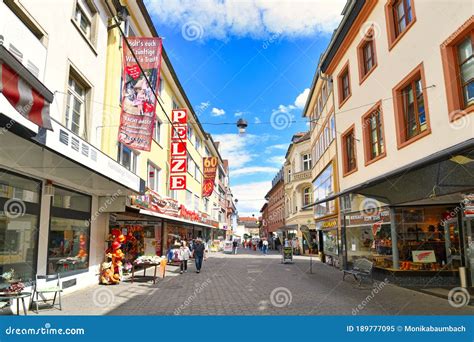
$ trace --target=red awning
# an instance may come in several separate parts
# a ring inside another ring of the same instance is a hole
[[[34,89],[19,75],[11,68],[0,60],[0,92],[20,114],[34,123],[41,127],[52,130],[52,126],[50,116],[50,105],[40,93]]]

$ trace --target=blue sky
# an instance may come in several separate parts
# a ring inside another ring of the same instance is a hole
[[[215,141],[221,142],[221,154],[230,161],[231,186],[235,197],[239,199],[238,208],[240,215],[257,215],[264,202],[264,196],[271,186],[271,181],[282,164],[293,133],[309,129],[301,115],[320,55],[327,46],[332,32],[339,21],[345,0],[243,0],[235,1],[213,0],[190,1],[186,0],[148,0],[147,5],[157,30],[164,39],[163,44],[186,92],[206,131],[212,134]],[[235,123],[241,117],[249,122],[246,136],[238,136]]]

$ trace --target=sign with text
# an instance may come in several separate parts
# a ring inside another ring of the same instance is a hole
[[[430,263],[435,263],[436,261],[436,257],[434,251],[435,250],[420,250],[418,251],[412,251],[413,262]]]
[[[137,150],[150,151],[156,117],[155,111],[156,103],[156,99],[153,93],[158,91],[159,86],[162,43],[161,38],[139,37],[128,37],[128,41],[134,53],[129,49],[124,39],[123,42],[123,54],[124,52],[122,77],[123,81],[122,96],[122,107],[118,137],[119,142],[133,149]],[[140,65],[143,70],[141,73]]]
[[[214,190],[214,183],[216,175],[218,162],[218,157],[203,157],[203,171],[204,177],[202,189],[202,197],[210,197]]]
[[[171,120],[173,125],[171,137],[170,162],[170,190],[182,190],[186,189],[187,156],[186,142],[187,136],[187,109],[175,109],[172,111]]]

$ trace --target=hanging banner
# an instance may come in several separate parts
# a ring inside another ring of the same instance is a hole
[[[187,156],[186,142],[187,140],[187,109],[176,109],[172,110],[171,120],[173,124],[171,138],[170,161],[170,177],[169,182],[170,186],[170,190],[182,190],[186,189]]]
[[[137,150],[150,151],[152,140],[156,116],[155,112],[156,104],[156,99],[152,91],[157,92],[159,87],[162,42],[160,38],[138,37],[129,37],[127,39],[137,59],[134,58],[124,39],[122,44],[124,52],[123,61],[123,68],[122,109],[118,137],[119,142],[133,149]],[[139,65],[140,64],[145,74],[142,74]],[[148,84],[146,77],[151,82]]]
[[[214,190],[214,183],[216,175],[218,162],[218,157],[203,157],[203,170],[204,178],[202,188],[202,197],[210,197]]]

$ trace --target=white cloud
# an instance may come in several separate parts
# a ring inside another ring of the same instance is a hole
[[[241,111],[237,111],[239,112],[235,112],[234,115],[236,117],[240,117],[245,113]]]
[[[279,171],[279,169],[275,167],[255,166],[251,166],[253,167],[245,167],[233,170],[231,170],[230,175],[231,179],[233,177],[244,175],[254,174],[259,173],[275,173]]]
[[[331,33],[337,25],[341,19],[341,12],[346,0],[281,0],[277,1],[271,0],[242,0],[238,1],[226,0],[201,0],[197,6],[194,0],[177,0],[173,1],[159,0],[147,0],[146,5],[151,14],[161,22],[171,26],[180,27],[192,22],[199,37],[206,38],[226,39],[231,36],[243,37],[248,36],[255,38],[264,38],[276,33],[289,37],[309,36],[319,33]]]
[[[284,164],[285,160],[285,156],[283,155],[281,156],[273,156],[268,159],[268,161],[275,164],[280,165],[280,166]]]
[[[255,117],[254,119],[254,123],[256,124],[260,124],[262,122],[260,118],[259,117]]]
[[[300,94],[299,94],[295,100],[294,104],[297,108],[302,109],[304,109],[309,93],[310,89],[308,88],[307,88]]]
[[[249,145],[253,144],[258,138],[256,135],[248,134],[244,136],[240,136],[237,134],[218,134],[213,136],[213,140],[220,143],[219,150],[223,158],[229,160],[229,165],[231,169],[241,168],[247,163],[251,161],[255,155],[249,152]]]
[[[255,214],[257,218],[261,208],[265,202],[265,196],[271,187],[271,181],[263,181],[261,182],[256,182],[239,185],[232,186],[232,190],[234,198],[238,199],[237,207],[240,216],[250,216],[253,214]]]
[[[215,107],[213,109],[212,107],[211,115],[217,117],[217,116],[221,116],[225,115],[225,111],[224,109],[220,109]]]

